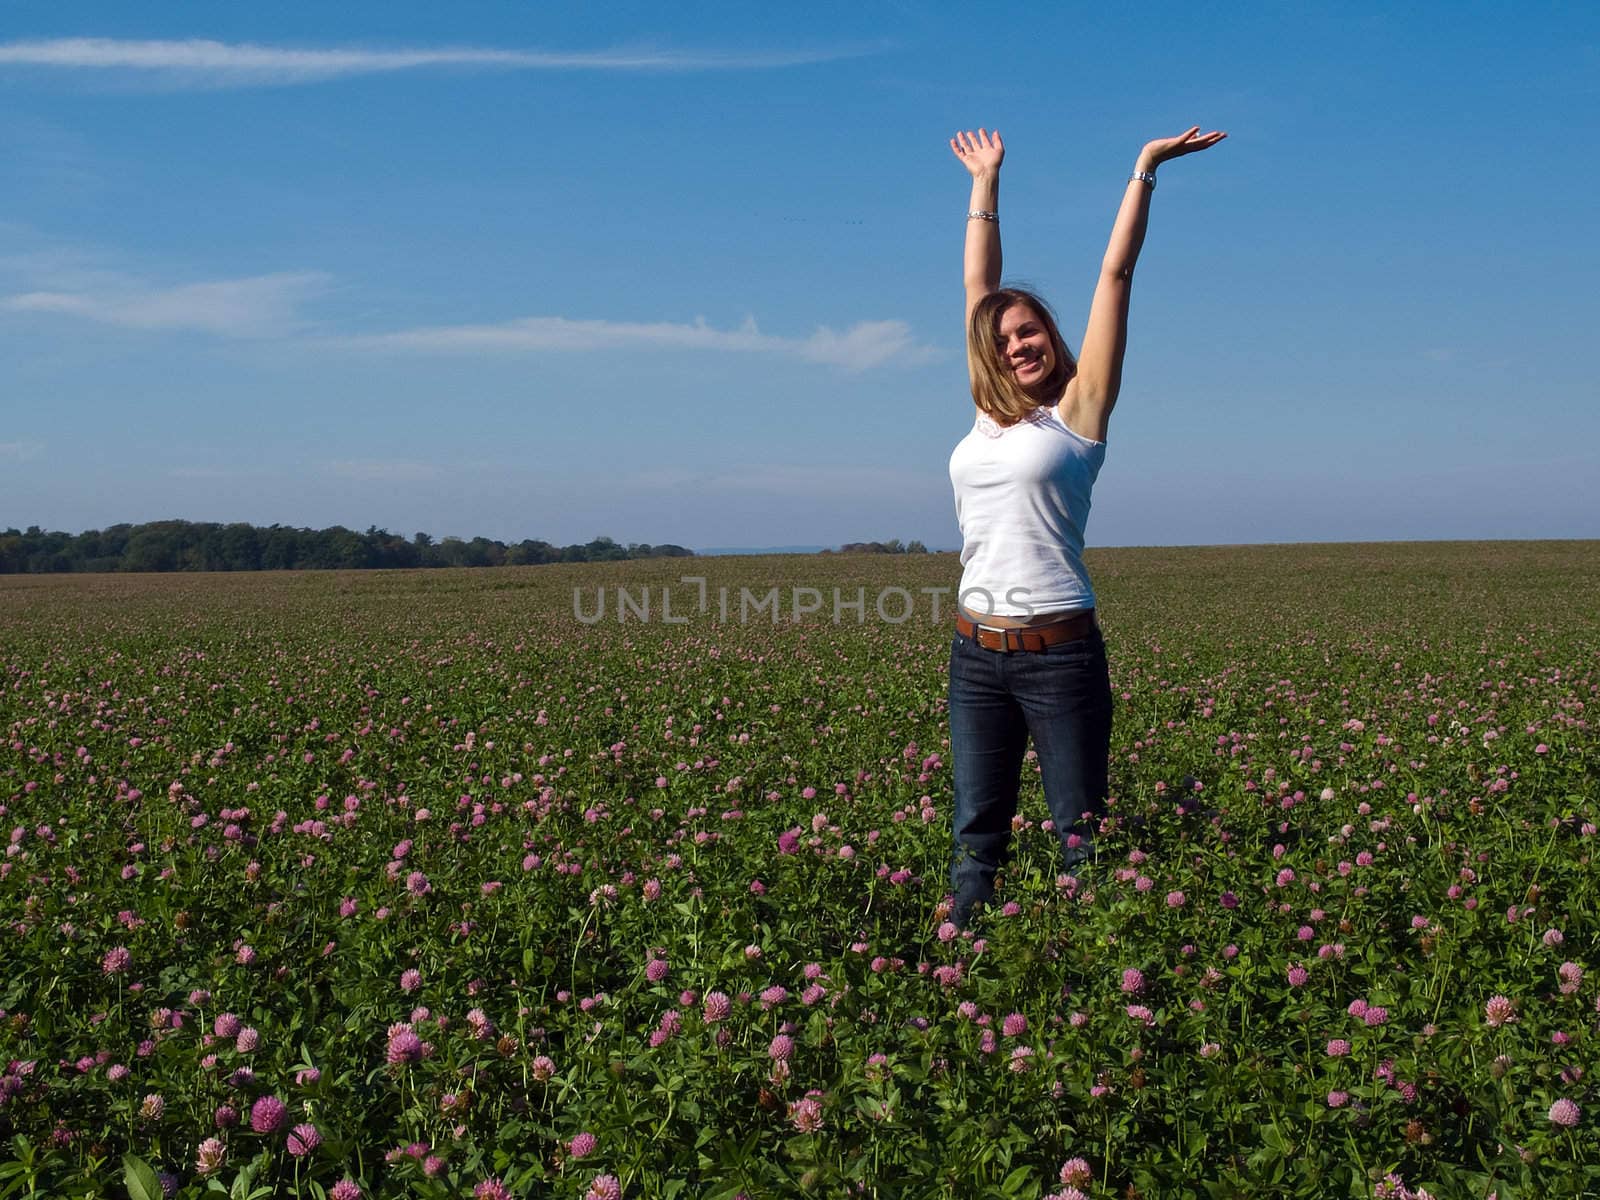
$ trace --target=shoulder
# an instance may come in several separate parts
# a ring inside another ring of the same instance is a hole
[[[1001,436],[1007,427],[1002,425],[982,409],[974,405],[974,420],[972,428],[968,436],[980,435],[989,438],[997,438]]]

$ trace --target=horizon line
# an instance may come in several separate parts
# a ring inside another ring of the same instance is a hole
[[[1109,550],[1183,550],[1354,546],[1477,545],[1546,543],[1557,544],[1600,543],[1600,532],[1593,536],[1487,537],[1434,537],[1278,540],[1239,542],[1105,543],[1086,546],[1085,553]],[[420,534],[435,542],[451,540],[470,541],[479,537],[511,547],[531,540],[555,547],[582,546],[606,539],[623,548],[630,545],[679,546],[698,556],[723,557],[758,557],[815,555],[827,551],[838,555],[844,545],[884,543],[873,538],[827,543],[791,543],[781,546],[698,546],[680,540],[654,541],[620,540],[603,533],[576,543],[528,535],[512,539],[482,535],[434,534],[418,530],[407,541]],[[223,526],[243,524],[262,531],[277,528],[314,532],[342,528],[361,535],[366,531],[338,523],[317,528],[307,525],[211,520],[172,516],[142,521],[117,521],[72,532],[48,528],[36,522],[24,527],[12,523],[0,528],[0,536],[29,536],[27,529],[37,529],[42,536],[59,534],[75,538],[123,526],[135,527],[168,523]],[[926,547],[922,554],[957,554],[961,547]],[[370,528],[390,536],[406,537],[384,526],[369,523]],[[906,544],[923,540],[890,538]],[[899,555],[869,553],[874,557]]]

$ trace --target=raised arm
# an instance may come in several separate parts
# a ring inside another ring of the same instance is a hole
[[[999,132],[959,132],[950,142],[951,149],[973,177],[965,237],[963,276],[966,298],[965,316],[969,321],[974,306],[985,296],[997,290],[1000,282],[1002,257],[998,220],[998,194],[999,174],[1004,155],[1004,147]]]
[[[1133,271],[1145,238],[1156,170],[1165,161],[1212,147],[1228,135],[1218,130],[1201,135],[1197,126],[1176,137],[1151,141],[1142,149],[1118,210],[1102,265],[1078,359],[1077,370],[1061,401],[1062,417],[1068,427],[1083,436],[1099,440],[1105,439],[1110,414],[1120,391]]]

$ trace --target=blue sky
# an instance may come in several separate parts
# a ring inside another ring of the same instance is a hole
[[[1600,10],[1591,4],[1235,5],[697,5],[11,3],[0,22],[0,524],[73,530],[170,517],[502,537],[758,546],[900,537],[957,545],[946,460],[972,421],[962,356],[960,254],[968,180],[945,143],[958,127],[1000,128],[1009,147],[1001,194],[1007,273],[1051,297],[1075,345],[1122,184],[1143,141],[1197,124],[1231,132],[1217,149],[1163,167],[1135,288],[1127,369],[1089,529],[1090,545],[1600,535],[1600,394],[1591,347],[1600,319],[1599,178],[1591,146],[1600,109]]]

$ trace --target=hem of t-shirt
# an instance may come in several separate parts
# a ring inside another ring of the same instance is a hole
[[[1096,597],[1092,592],[1087,595],[1066,596],[1031,600],[1023,606],[1004,600],[986,614],[990,616],[1022,618],[1054,613],[1067,614],[1090,610],[1096,608]],[[972,609],[958,601],[958,606],[977,614],[983,610]],[[974,587],[968,591],[986,590],[979,587]]]
[[[1107,443],[1103,440],[1090,439],[1072,430],[1061,416],[1059,406],[1052,406],[1052,414],[1061,428],[1072,436],[1088,445],[1096,447],[1104,447]]]
[[[1018,618],[1029,618],[1049,613],[1067,615],[1094,609],[1097,605],[1092,601],[1087,604],[1080,603],[1056,605],[1045,603],[1035,605],[1030,608],[1018,608],[1014,611],[1007,611],[1001,607],[988,614],[995,617]]]

